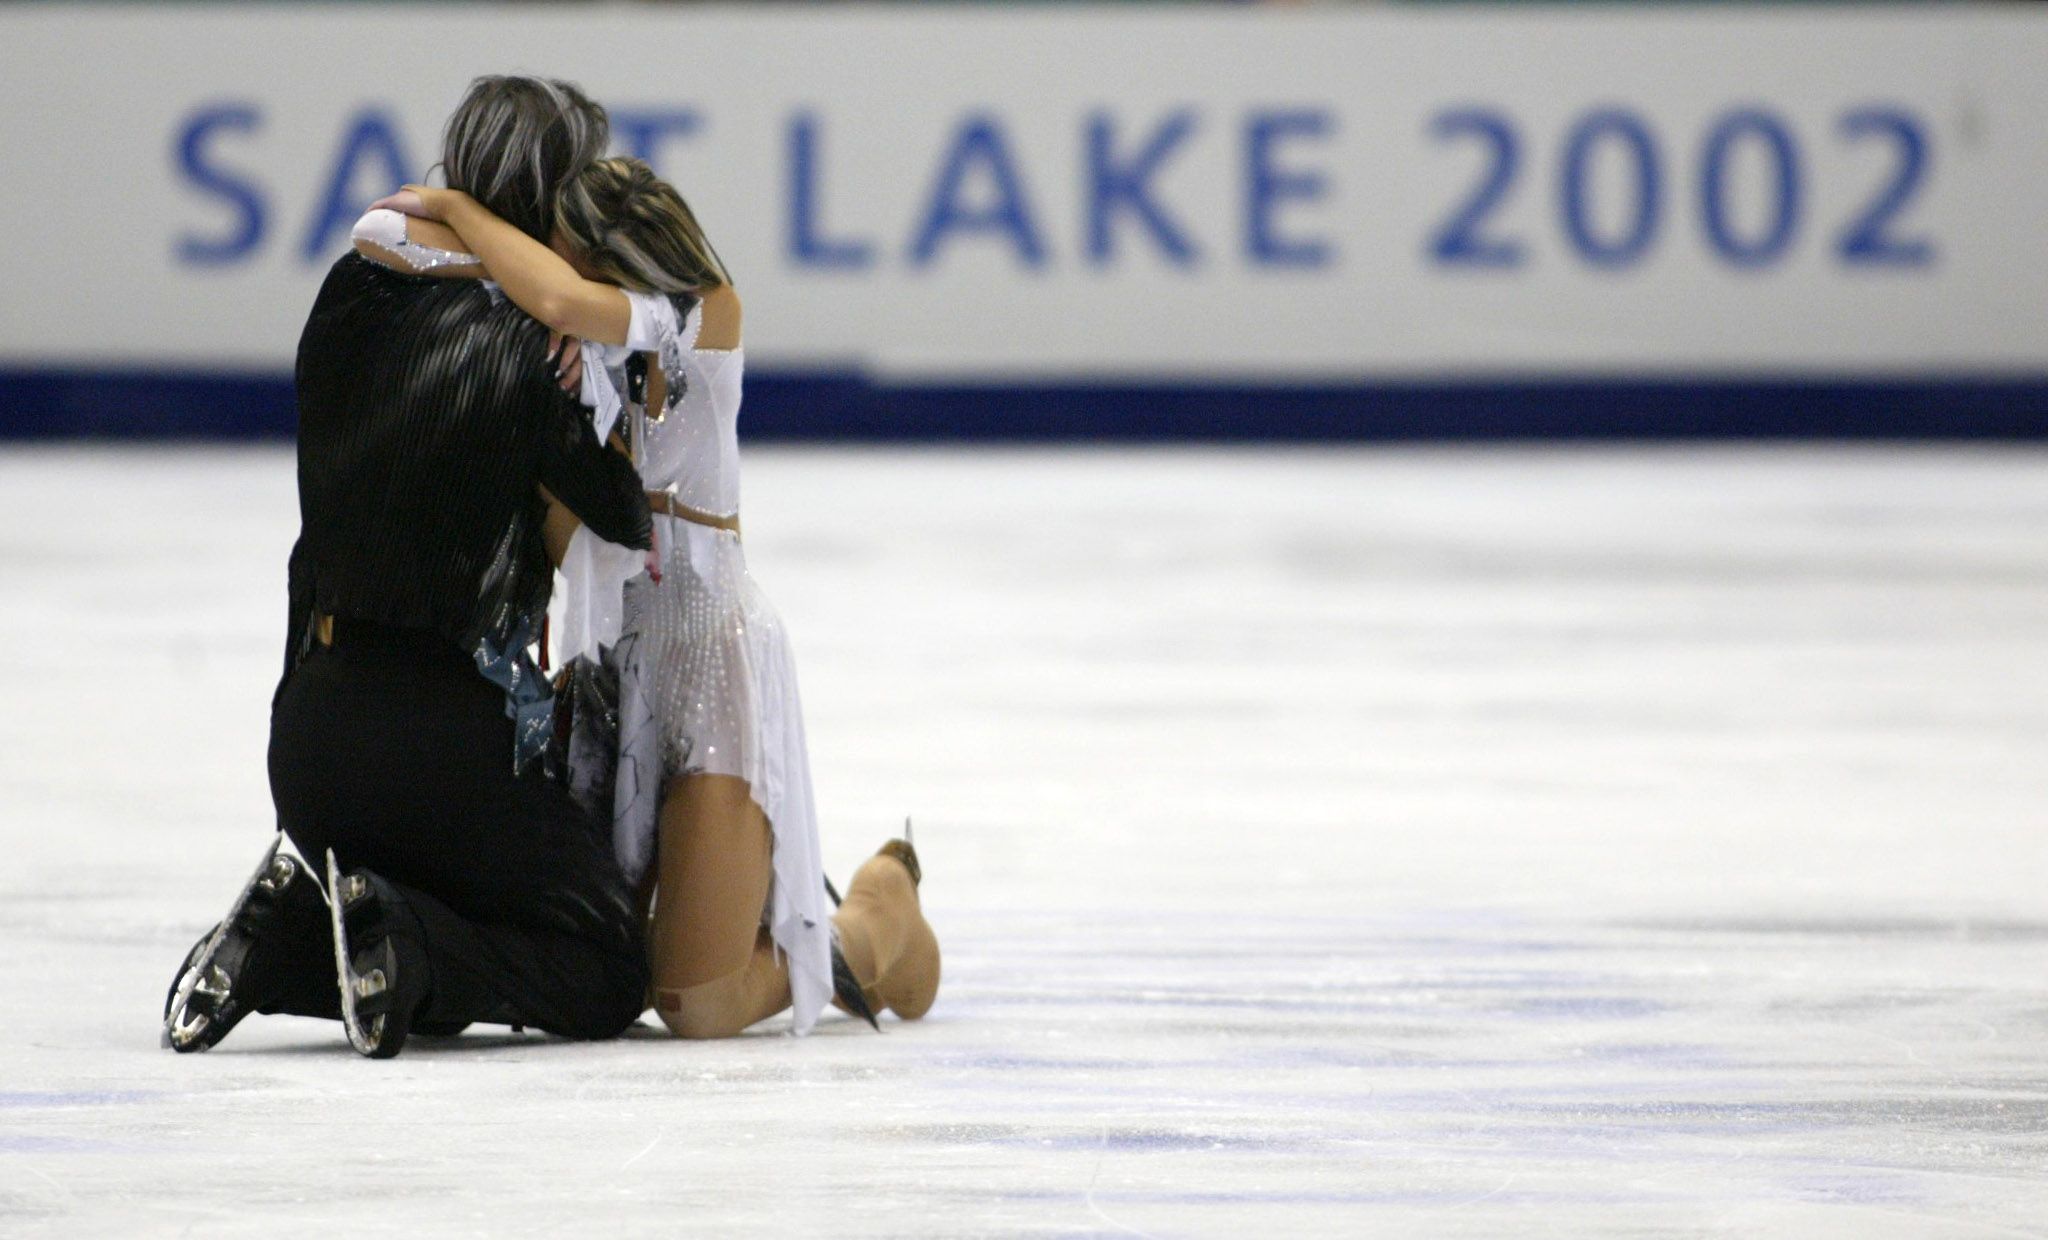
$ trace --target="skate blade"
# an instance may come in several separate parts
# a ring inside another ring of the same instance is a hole
[[[345,1032],[352,1047],[364,1057],[375,1057],[381,1045],[385,1016],[381,1014],[374,1017],[366,1029],[357,1007],[358,996],[369,994],[369,983],[355,972],[344,922],[341,875],[334,852],[330,848],[326,855],[328,904],[334,940],[337,976]]]
[[[279,831],[228,912],[183,974],[172,1000],[166,1011],[160,1041],[160,1047],[173,1048],[189,1045],[201,1035],[210,1023],[210,1018],[203,1014],[189,1020],[185,1019],[185,1010],[213,962],[228,932],[245,909],[260,881],[268,874],[285,836]]]
[[[211,1018],[203,1013],[188,1020],[183,1019],[184,1011],[181,1005],[167,1018],[160,1040],[160,1048],[175,1049],[190,1045],[203,1035],[211,1023]],[[206,1047],[202,1045],[196,1048],[203,1051]]]

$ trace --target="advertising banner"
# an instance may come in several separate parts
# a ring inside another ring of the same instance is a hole
[[[1823,404],[1860,385],[1938,410],[1944,389],[2031,418],[2048,368],[2048,137],[2048,15],[2013,7],[1263,9],[137,6],[38,6],[0,9],[7,177],[0,179],[0,387],[74,408],[92,376],[160,375],[160,390],[219,377],[282,383],[307,307],[365,204],[435,165],[442,121],[475,74],[527,71],[576,80],[612,110],[616,148],[646,157],[690,199],[745,295],[750,371],[829,405],[828,383],[904,393],[914,421],[917,390],[991,393],[1079,434],[1200,408],[1196,430],[1258,434],[1260,418],[1318,417],[1371,434],[1374,396],[1430,391],[1651,393],[1638,430],[1662,433],[1672,391],[1812,393]]]

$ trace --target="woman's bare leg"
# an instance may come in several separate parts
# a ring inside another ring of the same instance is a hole
[[[669,781],[660,812],[659,881],[649,940],[657,1014],[676,1035],[688,1038],[724,1038],[789,1007],[791,1000],[786,966],[778,959],[761,921],[772,878],[772,837],[768,821],[742,779],[718,775],[694,775]]]

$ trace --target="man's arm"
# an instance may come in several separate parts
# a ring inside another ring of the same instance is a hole
[[[651,517],[641,479],[628,459],[600,443],[586,411],[567,396],[561,396],[542,441],[539,479],[544,491],[602,540],[644,551],[652,546]]]

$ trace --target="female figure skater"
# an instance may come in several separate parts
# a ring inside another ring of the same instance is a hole
[[[723,1038],[790,1006],[797,1032],[807,1032],[835,991],[843,1007],[871,1021],[882,1006],[912,1020],[935,1000],[941,963],[937,941],[918,904],[919,861],[908,841],[892,840],[857,871],[829,928],[795,666],[780,620],[748,572],[740,539],[737,422],[743,361],[740,299],[686,202],[638,159],[601,160],[563,190],[553,247],[534,241],[461,192],[412,186],[383,204],[358,224],[358,249],[379,260],[437,274],[485,277],[555,333],[584,340],[581,385],[604,433],[623,414],[655,517],[656,551],[645,557],[598,542],[561,507],[550,507],[550,540],[569,579],[563,661],[612,644],[621,673],[620,752],[613,842],[630,880],[657,876],[649,941],[656,1013],[676,1035]],[[833,930],[844,956],[834,961]]]

